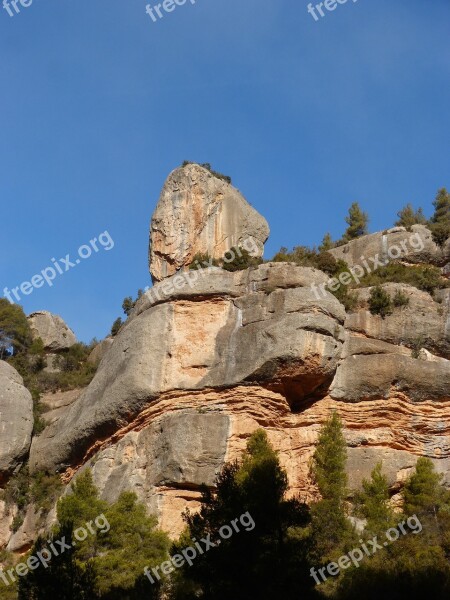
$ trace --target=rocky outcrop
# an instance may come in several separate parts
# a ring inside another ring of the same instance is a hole
[[[27,454],[30,447],[33,427],[33,402],[30,392],[24,387],[22,378],[16,370],[4,361],[0,361],[0,481],[4,479],[19,466]]]
[[[78,463],[93,444],[112,435],[163,394],[173,390],[221,389],[247,382],[255,382],[281,392],[291,404],[298,404],[317,394],[331,382],[340,356],[343,334],[344,309],[331,294],[318,301],[307,282],[326,280],[325,275],[316,270],[299,267],[287,269],[285,265],[275,263],[262,266],[250,272],[227,273],[209,282],[207,293],[200,278],[189,290],[185,299],[173,299],[159,305],[153,300],[142,298],[133,316],[120,331],[108,353],[108,360],[102,362],[90,386],[59,420],[46,429],[33,443],[30,460],[31,469],[63,469]],[[202,295],[195,294],[195,285],[199,286]]]
[[[88,362],[97,366],[103,358],[107,353],[109,349],[112,345],[115,340],[111,337],[107,337],[95,346],[91,352],[88,357]]]
[[[245,199],[238,190],[206,169],[196,164],[190,164],[173,171],[166,180],[150,226],[149,266],[153,281],[160,281],[192,263],[195,255],[199,253],[207,254],[214,258],[220,259],[233,247],[242,246],[254,256],[262,256],[264,243],[269,235],[269,228],[266,221]]]
[[[393,310],[392,314],[382,318],[378,315],[372,315],[368,309],[368,304],[371,288],[357,289],[359,307],[357,311],[347,315],[345,326],[347,330],[357,332],[368,337],[419,350],[422,346],[436,354],[445,358],[450,358],[450,308],[447,302],[438,303],[427,293],[405,284],[389,283],[382,286],[385,291],[393,298],[398,290],[409,299],[408,305]]]
[[[364,259],[368,261],[369,267],[373,268],[372,259],[377,257],[386,264],[391,261],[400,260],[411,264],[428,263],[443,267],[450,261],[450,240],[442,247],[438,246],[434,241],[430,230],[423,225],[413,225],[410,232],[403,227],[395,227],[388,230],[360,237],[344,245],[334,248],[329,251],[335,258],[344,260],[349,266],[360,265],[367,271],[364,265]]]
[[[47,311],[38,311],[29,315],[28,319],[33,337],[33,339],[41,338],[43,342],[45,350],[49,352],[56,352],[66,350],[75,344],[77,340],[74,333],[66,324],[62,318]]]
[[[0,499],[0,550],[4,549],[8,543],[11,537],[12,533],[12,527],[14,519],[17,513],[17,506],[8,506],[6,502]]]

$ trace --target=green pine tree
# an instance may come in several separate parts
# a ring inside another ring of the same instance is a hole
[[[439,245],[443,246],[446,241],[450,236],[450,194],[444,187],[438,191],[435,201],[433,203],[435,211],[429,223],[429,227],[432,232],[435,242]]]
[[[22,307],[16,304],[12,304],[4,298],[0,298],[0,360],[6,359],[10,354],[15,355],[25,351],[29,348],[32,342],[31,330],[27,319]]]
[[[346,442],[342,430],[342,422],[337,412],[333,411],[330,417],[321,429],[317,445],[312,459],[311,472],[322,498],[312,508],[312,527],[316,556],[325,561],[332,555],[333,551],[344,543],[350,531],[350,526],[345,511],[345,502],[347,491],[346,456],[347,458]]]
[[[409,203],[397,213],[398,219],[395,223],[395,226],[402,226],[409,230],[413,225],[418,224],[426,224],[426,220],[421,207],[416,212],[410,203]]]
[[[307,506],[296,499],[286,500],[287,476],[263,430],[258,430],[250,437],[242,462],[225,465],[217,479],[215,490],[204,488],[201,509],[197,514],[186,513],[187,531],[174,546],[173,553],[177,553],[194,539],[199,540],[209,533],[213,539],[217,539],[220,528],[248,512],[255,526],[250,530],[237,532],[227,540],[221,539],[220,545],[197,557],[192,566],[183,568],[176,578],[174,596],[176,600],[193,600],[201,596],[204,600],[246,600],[250,598],[262,598],[266,600],[312,598],[313,581],[309,575],[307,556],[309,546],[306,527],[309,521],[309,512]]]
[[[368,234],[368,228],[367,230],[369,219],[368,214],[362,211],[358,203],[354,202],[349,209],[349,213],[345,220],[348,225],[348,227],[342,239],[346,243],[361,236]]]
[[[404,499],[404,510],[407,515],[419,514],[419,515],[435,517],[442,508],[448,506],[450,509],[450,494],[441,483],[443,476],[435,471],[434,463],[428,458],[420,457],[416,464],[415,471],[408,480],[405,485],[403,493]]]
[[[326,252],[333,248],[334,244],[330,233],[327,232],[324,236],[320,245],[319,246],[319,252]]]
[[[367,520],[366,530],[374,534],[380,533],[386,531],[394,522],[394,516],[389,504],[389,490],[386,476],[382,475],[382,464],[380,461],[372,471],[370,480],[364,479],[362,483],[362,490],[355,495],[355,502],[357,509],[357,513]]]

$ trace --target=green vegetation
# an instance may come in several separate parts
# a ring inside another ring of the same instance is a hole
[[[62,487],[61,481],[59,475],[50,475],[40,472],[32,476],[29,474],[28,467],[24,466],[20,470],[9,479],[4,489],[0,491],[0,496],[5,502],[8,507],[16,505],[18,509],[18,513],[13,524],[13,530],[16,531],[22,524],[28,505],[34,504],[37,510],[41,510],[41,522],[43,522],[48,513],[54,505]]]
[[[355,506],[355,511],[358,516],[366,520],[366,531],[374,535],[380,535],[389,528],[395,525],[395,516],[389,504],[390,499],[387,478],[382,472],[382,463],[379,461],[372,471],[370,480],[363,479],[361,491],[356,493],[354,498]]]
[[[368,214],[362,211],[358,203],[354,202],[349,209],[349,213],[345,220],[348,225],[348,227],[345,232],[341,241],[342,243],[346,243],[352,240],[367,234],[368,232],[368,225],[369,219]]]
[[[171,554],[176,554],[194,539],[198,540],[211,533],[214,539],[222,526],[248,512],[247,529],[221,540],[220,545],[197,557],[191,566],[180,569],[175,578],[172,599],[177,600],[193,600],[200,597],[217,600],[247,600],[251,598],[277,599],[312,598],[313,581],[309,576],[307,553],[309,545],[305,539],[309,516],[308,507],[297,499],[286,500],[287,477],[263,430],[258,430],[250,437],[242,462],[227,464],[217,478],[215,491],[204,488],[201,508],[198,514],[186,513],[187,530],[174,545]]]
[[[12,357],[9,361],[18,371],[24,379],[25,385],[31,392],[36,403],[39,403],[40,395],[44,393],[69,390],[87,386],[95,375],[96,367],[88,361],[88,356],[96,344],[95,340],[88,345],[79,342],[61,353],[55,358],[53,366],[60,371],[48,372],[44,370],[45,365],[43,349],[41,355],[31,352],[23,353],[16,357]],[[35,413],[39,415],[43,412],[43,408],[38,406]]]
[[[320,496],[310,507],[297,498],[287,498],[287,475],[264,430],[258,429],[250,436],[242,460],[224,465],[213,488],[203,487],[199,513],[185,512],[186,531],[172,545],[133,493],[123,492],[114,504],[101,499],[89,470],[81,472],[72,485],[72,493],[64,496],[57,502],[57,523],[51,532],[37,539],[29,554],[33,555],[63,538],[72,547],[57,557],[53,556],[47,568],[38,568],[19,578],[18,600],[46,600],[52,597],[88,600],[184,600],[235,600],[260,599],[351,600],[362,597],[373,600],[383,597],[394,600],[432,598],[447,600],[450,590],[450,493],[442,484],[442,476],[437,474],[431,459],[421,458],[404,486],[402,512],[392,510],[389,485],[380,462],[375,466],[369,479],[363,479],[361,491],[352,493],[348,488],[346,469],[346,445],[340,417],[334,410],[321,429],[311,464],[311,471]],[[17,503],[23,510],[30,502],[47,512],[62,489],[56,478],[41,473],[31,478],[23,471],[12,478],[3,495],[8,503]],[[155,567],[202,539],[209,539],[215,544],[203,553],[198,552],[190,567],[187,563],[153,584],[144,575],[144,567]],[[330,576],[318,586],[309,572],[313,566],[316,573],[351,550],[370,543],[375,535],[381,545],[377,552],[363,556],[358,567],[349,564],[337,577]],[[0,580],[0,596],[9,600],[18,599],[13,585],[5,591]],[[399,533],[397,540],[384,547],[385,533],[395,527]],[[78,527],[86,528],[87,523],[96,524],[82,541],[77,535]],[[4,552],[0,554],[0,564],[12,566],[15,558]],[[358,532],[351,526],[350,515],[364,520]],[[218,535],[224,525],[229,525],[232,532],[227,538]],[[401,534],[400,522],[407,528]],[[233,531],[233,520],[239,528]]]
[[[395,226],[404,226],[409,232],[414,224],[419,224],[426,225],[427,221],[425,216],[424,216],[422,208],[419,208],[416,212],[410,203],[408,203],[404,208],[400,210],[397,214],[399,218],[395,223]]]
[[[388,315],[392,314],[393,310],[393,303],[391,297],[380,285],[374,287],[370,290],[369,305],[369,309],[372,315],[380,315],[383,319]]]
[[[114,337],[118,334],[123,324],[122,318],[120,317],[118,317],[114,322],[111,328],[111,336]]]
[[[321,430],[311,466],[311,474],[322,498],[312,506],[312,535],[314,542],[314,552],[316,561],[321,560],[327,562],[332,559],[348,540],[351,532],[350,524],[346,517],[345,504],[347,493],[347,477],[345,469],[346,461],[346,443],[342,431],[342,423],[338,413],[334,411]]]
[[[222,268],[227,271],[233,272],[257,266],[262,263],[261,259],[254,257],[245,249],[241,247],[238,248],[234,247],[225,254],[221,264]]]
[[[122,309],[127,318],[130,316],[138,300],[143,296],[144,292],[142,289],[138,289],[136,300],[131,297],[133,296],[129,296],[124,299],[122,303]],[[118,317],[114,322],[111,327],[110,336],[114,337],[118,334],[121,328],[124,324],[121,317]]]
[[[192,259],[189,269],[192,270],[207,268],[211,266],[220,267],[227,271],[233,272],[250,268],[258,265],[262,263],[262,260],[251,256],[247,250],[241,247],[234,247],[227,251],[222,259],[213,259],[208,253],[197,253]]]
[[[214,176],[224,181],[229,184],[232,184],[232,180],[231,177],[224,175],[223,174],[212,169],[211,164],[209,163],[198,163],[184,160],[182,164],[182,168],[190,164],[197,164],[202,167],[206,169]]]
[[[16,304],[12,304],[4,298],[0,298],[0,360],[4,360],[10,355],[15,356],[26,351],[32,345],[31,331],[25,314],[22,308]]]
[[[434,241],[442,247],[450,235],[450,193],[447,192],[446,188],[442,188],[438,192],[435,200],[433,204],[435,210],[428,226],[432,232]]]
[[[51,559],[48,569],[41,568],[30,572],[19,581],[19,600],[47,600],[53,596],[91,600],[103,599],[110,600],[139,600],[144,597],[150,600],[158,598],[160,590],[159,585],[153,585],[143,576],[144,566],[155,566],[167,559],[170,544],[166,535],[156,528],[157,519],[147,515],[145,506],[139,503],[134,493],[125,492],[120,495],[117,501],[111,504],[100,499],[98,491],[93,482],[91,474],[88,470],[78,476],[72,487],[72,494],[65,496],[59,500],[57,510],[58,524],[54,529],[50,541],[65,538],[67,543],[73,546],[74,536],[80,526],[86,528],[87,523],[95,524],[90,534],[81,542],[77,537],[76,546]],[[32,554],[49,545],[46,537],[38,539],[30,552]]]
[[[193,256],[191,264],[189,265],[189,269],[191,270],[208,268],[211,266],[219,266],[219,262],[217,259],[213,259],[209,254],[205,253],[198,253]]]
[[[362,278],[359,287],[369,287],[391,282],[396,283],[404,283],[412,286],[432,294],[435,290],[447,287],[450,285],[449,281],[443,278],[439,268],[429,265],[422,265],[406,266],[400,263],[389,263],[389,264],[367,274]]]
[[[409,297],[400,290],[396,290],[395,294],[393,298],[393,303],[394,307],[399,308],[404,307],[409,305]]]

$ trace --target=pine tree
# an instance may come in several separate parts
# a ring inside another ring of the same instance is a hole
[[[398,212],[397,215],[400,218],[395,222],[395,226],[402,226],[409,230],[413,225],[418,224],[426,224],[426,220],[421,207],[416,212],[409,202],[405,207]]]
[[[435,201],[433,203],[435,210],[434,214],[430,221],[429,227],[432,232],[435,242],[442,247],[450,235],[450,193],[447,192],[446,188],[443,188],[438,191]]]
[[[177,553],[194,539],[199,540],[209,533],[213,539],[217,539],[220,528],[248,512],[255,526],[250,530],[237,533],[228,539],[221,539],[219,545],[197,558],[192,566],[184,568],[176,585],[174,598],[183,600],[201,597],[207,600],[245,600],[249,598],[284,599],[311,598],[313,581],[309,575],[309,565],[306,559],[309,547],[305,528],[309,522],[309,511],[306,505],[295,499],[286,500],[287,476],[263,430],[258,430],[250,437],[242,462],[226,464],[216,480],[215,490],[204,488],[201,509],[197,514],[185,514],[188,531],[174,546],[173,552]]]
[[[319,246],[319,252],[326,252],[333,248],[334,246],[331,235],[328,231],[324,236],[320,245]]]
[[[344,541],[350,530],[349,522],[346,517],[344,504],[347,492],[346,455],[347,457],[346,443],[342,430],[342,421],[335,410],[320,431],[318,442],[312,459],[311,472],[322,498],[312,508],[312,529],[317,556],[324,560]]]
[[[22,307],[16,304],[12,304],[3,298],[0,298],[0,360],[6,359],[10,353],[13,355],[23,352],[31,345],[32,339],[30,327]]]
[[[443,476],[435,471],[434,463],[428,458],[420,457],[417,462],[414,472],[406,483],[403,491],[404,501],[404,509],[406,514],[411,515],[415,514],[434,517],[445,506],[450,507],[450,494],[441,483]]]
[[[115,337],[119,332],[123,324],[122,320],[119,316],[114,322],[111,328],[111,336]]]
[[[382,473],[382,464],[380,461],[372,471],[370,480],[364,479],[362,483],[362,489],[355,497],[355,503],[357,507],[357,512],[367,520],[366,529],[374,534],[384,532],[390,527],[393,522],[393,512],[389,505],[389,492],[387,479]]]
[[[347,242],[367,234],[369,229],[367,229],[369,218],[367,213],[363,212],[357,202],[354,202],[349,209],[349,215],[345,218],[348,227],[343,237],[342,241]]]

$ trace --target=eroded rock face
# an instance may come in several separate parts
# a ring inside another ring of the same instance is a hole
[[[403,227],[395,227],[388,230],[360,237],[350,242],[329,251],[335,258],[345,260],[350,267],[357,265],[364,265],[363,258],[367,260],[370,267],[374,267],[371,259],[377,257],[386,263],[397,260],[401,260],[411,264],[428,263],[443,267],[450,259],[450,245],[448,241],[441,249],[433,240],[431,231],[423,225],[413,225],[410,232]]]
[[[44,348],[50,352],[56,352],[67,349],[74,345],[77,341],[76,337],[72,330],[68,327],[62,318],[47,311],[39,311],[29,315],[28,319],[34,339],[41,338],[44,344]]]
[[[108,337],[98,343],[93,349],[89,355],[88,360],[91,364],[98,365],[103,358],[107,353],[114,341],[113,337]]]
[[[79,462],[91,445],[112,435],[163,394],[175,390],[196,390],[227,387],[255,381],[283,393],[290,403],[300,403],[320,392],[332,380],[340,356],[343,334],[344,309],[330,293],[319,302],[310,288],[298,286],[327,276],[315,270],[298,267],[292,270],[292,280],[285,265],[262,265],[253,272],[230,274],[227,282],[234,294],[223,292],[223,281],[219,278],[199,302],[198,296],[151,305],[143,311],[146,301],[142,298],[134,317],[123,327],[89,387],[58,421],[49,426],[33,443],[30,460],[31,469],[63,469]],[[267,287],[269,281],[278,282],[280,287]],[[280,274],[286,275],[281,287]]]
[[[245,199],[236,188],[211,174],[207,169],[195,164],[191,164],[175,170],[171,173],[165,183],[150,226],[149,266],[153,281],[160,281],[190,264],[197,253],[206,253],[214,258],[222,258],[231,247],[244,246],[253,256],[262,256],[264,243],[269,235],[269,227],[266,221]]]
[[[19,466],[27,454],[30,447],[33,424],[33,402],[30,392],[24,387],[22,378],[16,370],[4,361],[0,361],[0,481],[13,471]]]
[[[430,457],[435,463],[437,470],[445,474],[445,480],[450,486],[450,402],[425,400],[419,403],[413,402],[404,394],[395,390],[388,400],[382,399],[353,403],[333,399],[328,395],[294,413],[284,395],[254,384],[218,390],[174,391],[163,394],[134,420],[110,438],[97,445],[86,465],[92,468],[94,479],[105,499],[115,500],[123,489],[132,489],[160,518],[161,526],[174,537],[183,530],[182,512],[188,507],[194,511],[199,505],[201,481],[210,485],[223,460],[231,461],[240,458],[251,433],[259,427],[264,427],[272,444],[279,453],[281,464],[287,470],[291,494],[299,494],[308,501],[318,496],[309,476],[309,460],[312,456],[320,429],[332,410],[339,411],[345,425],[344,433],[348,444],[348,469],[350,487],[357,487],[381,459],[393,494],[399,489],[421,455]]]
[[[392,314],[382,318],[378,315],[372,315],[368,309],[368,304],[371,288],[357,289],[360,309],[348,315],[345,322],[346,329],[373,338],[399,345],[405,345],[419,350],[423,346],[440,356],[450,358],[450,314],[448,302],[435,302],[431,296],[427,293],[405,284],[389,283],[382,286],[385,291],[393,298],[398,290],[409,298],[409,305],[394,309]]]

